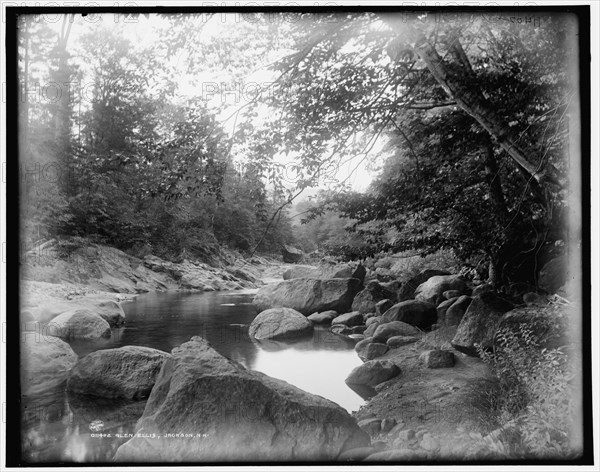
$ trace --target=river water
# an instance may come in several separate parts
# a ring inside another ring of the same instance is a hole
[[[352,369],[362,363],[353,349],[354,342],[330,333],[325,327],[316,326],[312,335],[286,342],[265,341],[258,343],[247,336],[248,326],[256,315],[256,308],[252,305],[253,291],[236,292],[189,293],[181,292],[144,294],[122,305],[126,314],[126,325],[113,331],[111,338],[94,341],[71,342],[71,346],[80,357],[92,351],[130,345],[140,345],[168,351],[197,335],[206,338],[219,353],[240,363],[246,367],[286,381],[302,389],[332,400],[350,412],[358,409],[364,400],[343,382]],[[24,459],[33,462],[109,462],[119,446],[127,440],[114,436],[133,432],[137,420],[142,414],[145,402],[125,403],[89,398],[68,396],[63,388],[34,397],[24,399],[22,432],[24,448]],[[112,434],[110,438],[92,436],[94,425],[101,425],[100,433]]]

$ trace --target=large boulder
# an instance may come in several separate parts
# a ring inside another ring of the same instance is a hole
[[[363,316],[360,312],[356,311],[351,311],[353,312],[346,313],[338,316],[332,320],[332,325],[341,324],[350,327],[362,325],[364,324],[364,320]]]
[[[281,339],[299,336],[309,333],[313,330],[313,324],[303,315],[294,309],[288,308],[272,308],[261,312],[253,320],[249,328],[249,335],[259,340],[264,339]]]
[[[555,294],[568,280],[568,258],[565,256],[559,256],[545,263],[539,272],[538,279],[538,286],[549,294]]]
[[[436,306],[430,303],[418,300],[407,300],[396,304],[386,311],[382,317],[382,322],[401,321],[407,323],[421,329],[429,329],[437,320]]]
[[[70,392],[92,396],[108,398],[118,398],[136,400],[148,397],[154,384],[163,362],[170,354],[153,348],[138,346],[126,346],[119,348],[96,351],[81,358],[69,375],[67,388]]]
[[[366,274],[366,269],[361,265],[354,267],[349,264],[336,265],[330,264],[324,264],[319,266],[299,265],[294,266],[284,271],[282,276],[284,280],[290,280],[300,278],[326,279],[335,278],[356,278],[363,282]]]
[[[462,295],[450,306],[446,312],[444,323],[447,326],[458,326],[460,323],[465,313],[472,301],[472,298],[466,295]]]
[[[96,300],[89,302],[90,310],[96,313],[108,323],[112,327],[118,327],[125,324],[125,314],[123,309],[120,304],[112,300]]]
[[[418,287],[420,285],[425,282],[430,278],[434,276],[450,275],[449,272],[440,270],[432,269],[428,269],[413,277],[403,283],[398,292],[398,296],[397,298],[399,302],[415,298],[415,291]]]
[[[347,279],[330,279],[326,280],[316,279],[303,279],[290,280],[261,287],[258,291],[253,301],[259,311],[277,307],[289,307],[307,316],[315,312],[334,310],[341,314],[349,311],[354,297],[362,287],[360,280],[351,278]]]
[[[40,335],[39,331],[23,332],[21,346],[21,392],[25,395],[35,395],[55,389],[66,381],[69,371],[76,365],[78,357],[67,343],[57,337]]]
[[[65,339],[95,339],[103,337],[110,337],[111,333],[111,329],[109,323],[100,316],[88,309],[80,308],[65,312],[50,321],[46,327],[47,334],[51,336],[56,336]]]
[[[288,263],[296,263],[301,261],[303,257],[303,253],[302,250],[296,248],[288,245],[283,245],[282,252],[283,262]]]
[[[374,342],[385,343],[390,338],[394,336],[410,336],[419,335],[420,331],[412,325],[399,321],[394,321],[379,325],[372,336]]]
[[[353,369],[345,380],[346,384],[358,384],[374,386],[395,377],[401,373],[401,369],[394,363],[388,360],[371,360]]]
[[[396,298],[396,293],[386,289],[377,282],[373,281],[368,283],[365,289],[360,292],[356,295],[352,304],[352,310],[361,312],[362,313],[376,312],[376,306],[379,301],[386,300],[394,301]]]
[[[464,293],[468,290],[467,284],[463,277],[459,275],[438,275],[430,278],[425,282],[418,286],[415,292],[415,299],[431,303],[437,306],[443,301],[445,300],[443,293],[450,290],[455,290]]]
[[[115,456],[115,462],[137,462],[284,461],[332,461],[343,451],[369,444],[369,438],[357,425],[354,419],[338,405],[322,397],[305,392],[285,382],[255,371],[246,370],[242,365],[220,355],[201,337],[193,337],[190,341],[174,349],[171,357],[164,362],[142,416],[136,426],[136,436],[119,447]],[[177,434],[175,438],[164,435]]]
[[[478,356],[476,345],[480,345],[484,349],[490,349],[493,345],[495,332],[504,314],[513,308],[512,304],[500,298],[492,292],[486,292],[473,298],[458,327],[455,335],[451,343],[454,348],[471,356]]]

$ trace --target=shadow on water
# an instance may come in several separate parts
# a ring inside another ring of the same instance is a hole
[[[72,341],[71,346],[80,357],[97,350],[133,345],[147,346],[168,352],[195,336],[205,337],[219,353],[242,364],[246,367],[283,380],[304,390],[330,399],[349,411],[357,410],[365,400],[343,382],[349,372],[361,362],[353,349],[354,341],[330,333],[326,327],[316,326],[312,335],[284,341],[257,341],[248,337],[248,327],[258,312],[252,302],[253,292],[190,293],[147,293],[123,304],[127,321],[124,327],[114,329],[110,338],[93,341]],[[110,461],[116,450],[126,439],[115,436],[134,433],[135,424],[143,412],[145,402],[125,403],[95,398],[67,395],[63,387],[34,398],[24,398],[23,427],[24,460],[35,462],[51,462],[60,461],[77,462]],[[112,437],[99,437],[103,433]]]

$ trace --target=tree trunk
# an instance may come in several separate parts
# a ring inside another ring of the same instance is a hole
[[[489,187],[490,196],[496,208],[499,217],[502,224],[506,224],[508,221],[508,212],[504,196],[501,185],[501,180],[496,159],[494,155],[494,149],[492,141],[488,138],[485,144],[485,165],[486,175]]]
[[[551,164],[547,164],[544,169],[530,162],[527,156],[531,156],[535,153],[528,149],[524,149],[517,144],[508,126],[501,121],[494,109],[487,101],[479,89],[475,87],[469,87],[464,78],[471,76],[471,71],[463,65],[458,63],[453,63],[451,67],[445,63],[434,47],[427,42],[415,48],[415,51],[436,80],[444,89],[450,97],[456,101],[457,105],[481,124],[481,125],[498,143],[523,170],[534,179],[539,186],[544,187],[547,182],[560,186],[558,178],[558,171]]]

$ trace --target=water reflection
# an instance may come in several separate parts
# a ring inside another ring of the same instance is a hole
[[[80,357],[97,350],[130,345],[141,345],[169,351],[196,335],[206,338],[219,353],[240,363],[246,367],[286,381],[304,390],[328,398],[350,411],[355,410],[363,403],[363,399],[343,382],[349,372],[361,362],[353,350],[354,342],[331,333],[325,328],[316,325],[313,335],[284,342],[268,341],[257,342],[248,336],[248,327],[258,312],[252,303],[253,291],[224,293],[156,293],[143,295],[132,301],[124,304],[127,322],[125,326],[113,330],[111,338],[92,341],[72,341],[71,346]],[[116,438],[117,434],[133,433],[137,421],[143,412],[144,402],[126,403],[67,395],[63,386],[51,392],[23,399],[23,440],[26,462],[110,462],[117,448],[128,438]],[[100,425],[100,432],[110,434],[110,438],[94,437],[89,425]]]

